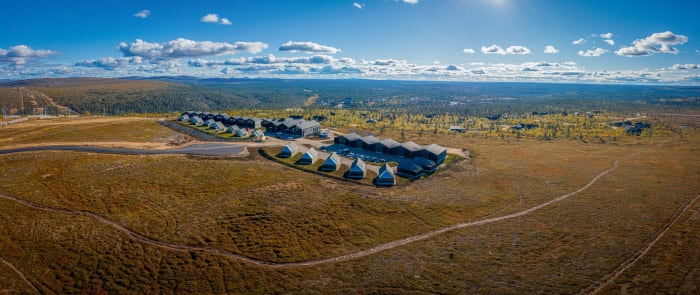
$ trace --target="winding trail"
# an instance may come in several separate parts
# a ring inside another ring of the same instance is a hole
[[[587,189],[604,176],[618,168],[619,161],[615,161],[614,166],[600,173],[585,185],[577,190],[528,209],[509,215],[456,224],[424,233],[389,242],[361,251],[329,258],[298,262],[275,262],[260,260],[212,247],[180,245],[158,240],[144,236],[116,222],[90,211],[51,207],[10,196],[0,194],[0,198],[6,199],[36,209],[59,213],[92,217],[103,224],[108,225],[141,242],[165,249],[184,252],[191,251],[202,252],[230,258],[255,265],[276,268],[288,268],[313,266],[348,261],[364,257],[429,238],[459,229],[497,222],[523,216],[566,199]]]
[[[21,279],[37,293],[41,294],[41,293],[35,285],[31,283],[23,273],[12,264],[4,259],[5,258],[0,257],[0,261],[1,261],[14,271]]]
[[[648,253],[648,252],[666,233],[696,201],[700,198],[700,194],[695,197],[674,214],[670,220],[658,231],[654,239],[646,246],[627,259],[615,269],[585,289],[584,289],[578,294],[597,294],[626,271]]]

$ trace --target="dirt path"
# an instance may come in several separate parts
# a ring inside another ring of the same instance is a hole
[[[93,212],[71,209],[55,208],[42,205],[25,200],[0,194],[0,198],[10,200],[36,209],[59,213],[87,216],[91,217],[124,233],[141,242],[162,248],[177,251],[197,251],[230,258],[260,266],[279,268],[287,268],[313,266],[353,260],[405,245],[459,229],[506,220],[523,216],[568,198],[587,189],[604,176],[618,168],[618,160],[614,166],[602,172],[596,176],[587,184],[575,191],[561,196],[539,205],[513,214],[470,222],[465,222],[456,224],[424,233],[389,242],[361,251],[329,258],[299,262],[272,262],[255,259],[216,248],[174,244],[147,237]]]
[[[648,253],[648,252],[666,233],[680,218],[700,197],[700,195],[698,195],[679,210],[657,233],[654,239],[645,247],[627,259],[614,270],[590,286],[580,292],[579,294],[596,294],[598,293],[621,275]]]
[[[14,271],[21,279],[25,281],[27,285],[28,285],[37,293],[41,294],[41,293],[36,287],[36,286],[31,283],[23,273],[12,264],[4,259],[5,258],[0,257],[0,261],[1,261]]]

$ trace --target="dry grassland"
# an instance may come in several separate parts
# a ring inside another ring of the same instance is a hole
[[[522,217],[459,230],[355,260],[312,267],[271,269],[205,253],[173,251],[142,243],[90,217],[34,209],[0,198],[0,256],[20,269],[42,293],[291,293],[448,293],[486,294],[575,293],[590,287],[652,241],[660,228],[686,203],[700,193],[700,138],[695,130],[683,140],[663,139],[616,144],[588,144],[571,141],[476,139],[448,139],[456,147],[468,147],[476,158],[456,162],[434,176],[400,187],[385,189],[353,184],[285,167],[256,155],[237,160],[204,160],[178,156],[130,156],[67,152],[22,153],[0,156],[0,194],[13,196],[47,206],[92,211],[148,237],[176,244],[210,246],[266,261],[287,262],[326,258],[362,250],[376,245],[464,221],[504,215],[526,209],[576,190],[620,159],[620,167],[577,195]],[[698,221],[699,203],[694,204],[648,254],[602,292],[697,294],[700,283]],[[32,292],[15,272],[0,264],[0,289]]]

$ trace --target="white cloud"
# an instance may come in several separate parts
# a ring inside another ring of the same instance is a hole
[[[232,22],[226,18],[220,18],[218,14],[208,14],[200,18],[201,22],[210,23],[216,23],[224,25],[232,25]]]
[[[413,4],[411,5],[419,3],[419,0],[402,0],[404,3]]]
[[[109,70],[117,68],[122,68],[126,67],[130,65],[143,64],[143,59],[137,55],[133,57],[121,57],[117,58],[111,57],[102,58],[98,60],[88,60],[81,62],[76,63],[75,66],[86,67],[92,67],[103,68]]]
[[[27,61],[40,58],[45,58],[59,53],[57,51],[49,50],[35,50],[30,47],[26,45],[17,45],[9,48],[8,50],[0,48],[0,63],[8,62],[17,65],[24,65]]]
[[[508,54],[530,54],[530,49],[526,47],[517,45],[511,46],[504,50],[499,46],[495,44],[492,45],[488,47],[486,47],[482,46],[481,49],[482,53],[487,54],[499,54],[503,55]]]
[[[363,9],[365,5],[366,4],[362,4],[355,2],[354,1],[353,6],[358,9]]]
[[[302,52],[327,53],[335,54],[341,51],[340,49],[311,42],[297,42],[289,41],[279,46],[279,51]]]
[[[225,25],[232,25],[232,22],[226,18],[221,18],[219,23]]]
[[[132,15],[135,17],[142,18],[148,18],[150,15],[150,11],[146,9],[143,10],[138,12]]]
[[[612,46],[613,44],[614,46],[615,42],[613,39],[612,41],[613,33],[609,32],[604,34],[599,34],[598,37],[602,38],[604,42]]]
[[[555,48],[555,47],[551,45],[547,45],[544,50],[544,53],[549,54],[555,54],[559,52],[559,50]]]
[[[465,48],[464,50],[463,48],[463,53],[468,54],[474,54],[475,52],[475,50],[471,48]]]
[[[530,54],[531,52],[529,48],[522,46],[514,45],[516,46],[511,46],[506,49],[506,54]]]
[[[485,54],[499,54],[503,55],[507,53],[502,49],[502,48],[495,44],[490,45],[492,46],[486,47],[482,46],[481,48],[481,52]]]
[[[608,51],[602,48],[596,48],[593,50],[588,50],[584,51],[582,50],[578,52],[579,57],[580,56],[589,57],[598,57],[602,55]]]
[[[207,14],[201,18],[201,22],[212,23],[217,23],[219,20],[218,14]]]
[[[246,65],[273,64],[354,64],[355,60],[348,58],[339,58],[337,59],[328,55],[317,55],[301,57],[292,57],[288,58],[282,57],[277,57],[269,53],[267,56],[263,56],[240,58],[233,58],[226,60],[211,61],[202,59],[190,60],[187,64],[192,67],[208,67],[225,65],[234,66]]]
[[[671,69],[676,70],[681,70],[696,69],[700,69],[700,64],[675,64],[675,65],[671,67]]]
[[[232,44],[225,42],[199,41],[195,41],[182,38],[162,43],[151,43],[138,39],[134,42],[129,44],[123,42],[116,48],[121,51],[125,57],[134,56],[138,56],[150,59],[172,59],[176,58],[234,54],[243,51],[255,54],[260,52],[269,46],[261,42],[236,42]]]
[[[687,36],[674,34],[670,31],[655,33],[643,39],[638,39],[634,41],[632,46],[620,48],[616,53],[617,55],[624,56],[647,56],[656,53],[664,53],[677,54],[678,50],[670,45],[680,45],[685,43],[689,40]]]
[[[580,38],[572,42],[573,45],[580,45],[585,43],[587,41],[583,38]]]

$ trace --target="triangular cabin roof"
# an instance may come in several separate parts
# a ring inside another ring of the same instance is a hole
[[[340,159],[336,152],[334,152],[329,155],[324,163],[324,165],[339,165],[340,161]]]
[[[318,153],[314,148],[310,148],[302,155],[302,159],[306,159],[311,160],[315,159],[318,157]]]
[[[392,167],[387,164],[389,163],[385,163],[379,170],[379,177],[381,178],[382,175],[391,175],[392,179],[394,176],[394,172]]]
[[[228,128],[230,132],[234,133],[238,131],[240,129],[239,126],[235,125],[232,125]]]
[[[236,135],[240,137],[247,136],[248,134],[248,132],[243,129],[239,129],[236,131]]]
[[[212,127],[217,130],[222,130],[226,128],[224,124],[222,122],[218,122],[218,121],[214,123]]]
[[[359,158],[358,158],[353,161],[349,171],[352,172],[360,173],[364,173],[366,169],[366,167],[364,161]]]
[[[295,142],[294,144],[293,142],[288,144],[282,149],[283,152],[287,152],[291,154],[296,152],[298,149],[298,147]]]

